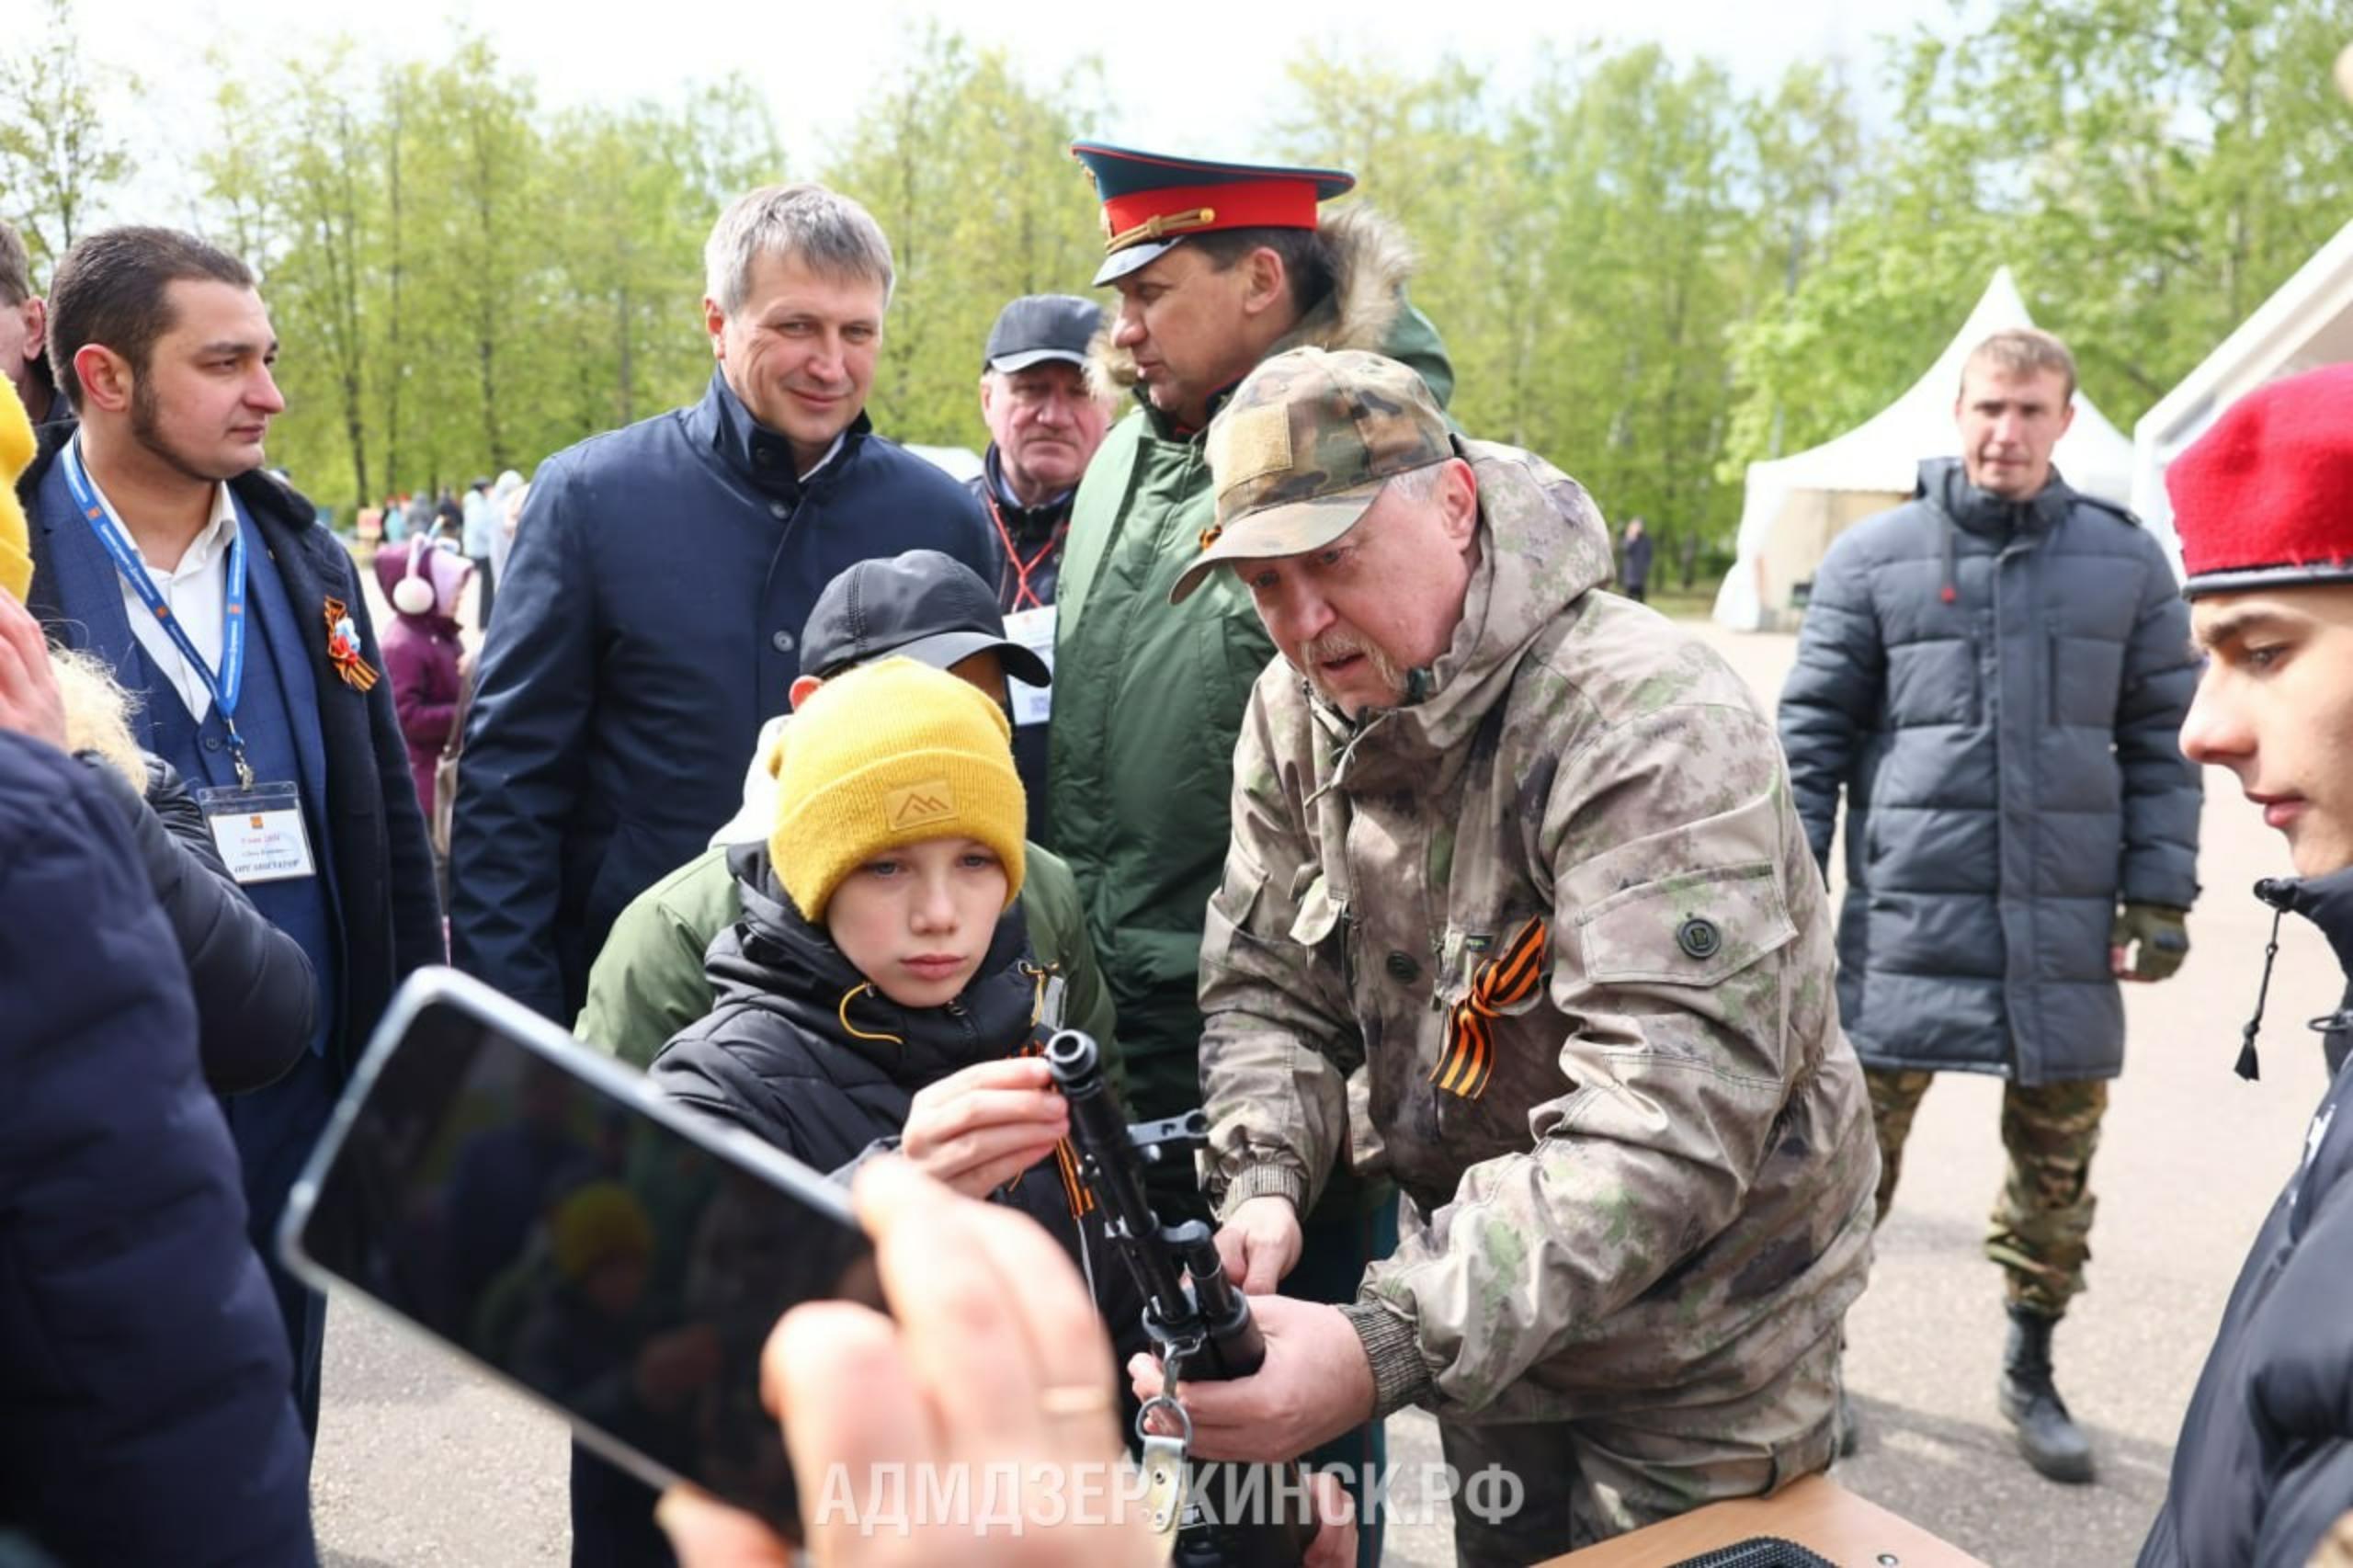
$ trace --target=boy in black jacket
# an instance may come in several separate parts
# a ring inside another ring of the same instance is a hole
[[[2241,399],[2167,471],[2198,643],[2207,661],[2180,742],[2192,761],[2232,768],[2250,800],[2286,837],[2296,877],[2257,882],[2256,897],[2318,925],[2347,975],[2353,978],[2353,365],[2340,365],[2270,384]],[[2342,1066],[2353,1010],[2342,1006],[2319,1027],[2333,1074],[2284,1189],[2250,1250],[2182,1425],[2165,1501],[2139,1557],[2144,1568],[2302,1568],[2353,1512],[2353,1077]],[[2251,1025],[2238,1071],[2252,1079],[2257,1067]]]
[[[1120,1358],[1142,1347],[1141,1301],[1089,1218],[1082,1231],[1055,1149],[1068,1131],[1067,1108],[1038,1056],[1024,1054],[1060,989],[1032,958],[1019,897],[1025,872],[1025,804],[1002,709],[958,677],[905,658],[886,658],[830,678],[800,705],[786,733],[770,855],[738,880],[743,918],[711,942],[707,960],[715,1010],[673,1037],[649,1067],[655,1086],[697,1114],[748,1131],[820,1170],[841,1170],[878,1149],[893,1148],[961,1193],[1002,1200],[1037,1219],[1088,1274]],[[639,1564],[665,1560],[650,1518],[654,1495],[631,1478],[583,1462],[574,1469],[575,1562]]]

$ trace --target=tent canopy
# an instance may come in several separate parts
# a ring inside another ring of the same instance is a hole
[[[2239,398],[2268,381],[2328,364],[2353,362],[2353,221],[2349,222],[2135,425],[2132,503],[2138,514],[2165,547],[2178,572],[2179,559],[2169,499],[2162,480],[2166,466]]]
[[[1901,397],[1860,426],[1820,446],[1780,459],[1752,463],[1748,466],[1735,563],[1716,597],[1714,618],[1734,630],[1768,630],[1789,609],[1795,585],[1810,579],[1832,539],[1854,523],[1912,494],[1921,460],[1961,454],[1954,409],[1965,359],[1979,344],[1998,331],[2034,324],[2008,267],[1999,268],[1959,332],[1931,367]],[[2088,494],[2124,505],[2131,488],[2132,446],[2077,388],[2073,425],[2054,451],[2054,462],[2070,484]]]

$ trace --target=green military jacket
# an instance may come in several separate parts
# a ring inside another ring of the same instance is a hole
[[[574,1035],[586,1043],[643,1069],[676,1033],[711,1012],[713,994],[703,966],[710,942],[742,916],[740,894],[722,846],[713,847],[659,881],[624,908],[591,971],[586,999]],[[1065,978],[1063,1021],[1096,1037],[1115,1076],[1120,1070],[1115,1015],[1086,936],[1076,886],[1067,864],[1034,844],[1027,846],[1025,881],[1020,898],[1033,951],[1040,964]]]
[[[1233,748],[1250,688],[1275,653],[1249,599],[1222,574],[1178,608],[1166,596],[1213,520],[1213,494],[1200,432],[1181,433],[1146,403],[1115,425],[1088,467],[1076,495],[1059,584],[1051,780],[1054,843],[1076,875],[1092,938],[1118,1010],[1137,1116],[1172,1117],[1199,1105],[1198,971],[1204,911],[1225,856]],[[1453,381],[1436,330],[1404,301],[1409,257],[1398,235],[1358,208],[1330,215],[1324,227],[1342,263],[1334,292],[1269,353],[1304,345],[1373,349],[1413,365],[1444,404]],[[1132,367],[1098,353],[1097,374],[1116,383],[1132,382]]]
[[[1345,1149],[1363,1174],[1392,1176],[1405,1196],[1398,1252],[1370,1268],[1351,1315],[1373,1363],[1381,1413],[1415,1402],[1449,1417],[1536,1422],[1731,1402],[1766,1386],[1825,1341],[1865,1284],[1878,1158],[1860,1070],[1836,1020],[1832,924],[1769,717],[1716,653],[1646,607],[1596,590],[1611,570],[1602,522],[1581,487],[1529,453],[1467,443],[1481,496],[1480,555],[1452,647],[1433,668],[1433,696],[1353,726],[1282,665],[1256,682],[1235,757],[1232,841],[1203,945],[1203,1071],[1223,1210],[1265,1193],[1306,1208]]]

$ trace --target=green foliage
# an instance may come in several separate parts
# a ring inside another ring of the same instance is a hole
[[[93,74],[84,64],[68,0],[45,0],[45,26],[21,54],[0,54],[0,217],[19,228],[36,271],[44,275],[85,228],[91,208],[108,188],[120,183],[132,169],[125,146],[101,124]]]
[[[976,409],[981,352],[991,321],[1007,300],[1026,293],[1084,290],[1101,254],[1093,190],[1066,149],[1086,128],[1101,88],[1091,65],[1043,90],[1024,82],[1002,51],[973,51],[961,38],[933,29],[924,34],[905,65],[880,85],[821,179],[867,204],[892,242],[898,278],[869,407],[879,428],[907,441],[979,447],[986,441]]]
[[[1885,46],[1893,120],[1871,135],[1839,67],[1802,63],[1763,90],[1744,93],[1719,62],[1675,60],[1655,47],[1543,49],[1517,95],[1499,94],[1478,62],[1312,52],[1295,63],[1267,155],[1344,165],[1420,251],[1413,297],[1440,327],[1457,370],[1456,414],[1472,432],[1539,449],[1587,483],[1613,518],[1644,515],[1678,576],[1721,562],[1736,520],[1745,462],[1821,441],[1872,414],[1919,375],[2004,262],[2045,324],[2071,338],[2095,400],[2128,425],[2353,213],[2353,119],[2327,79],[2347,29],[2345,0],[1994,0],[1984,26],[1923,28]],[[272,450],[322,500],[452,486],[696,397],[709,374],[700,247],[721,208],[742,190],[787,176],[772,123],[750,85],[732,78],[660,103],[549,110],[532,78],[464,34],[438,60],[369,62],[340,44],[287,62],[215,59],[216,117],[192,157],[205,225],[256,265],[281,336],[289,409]],[[833,147],[798,168],[866,202],[892,239],[900,271],[870,408],[880,429],[906,440],[979,446],[978,350],[995,310],[1020,292],[1084,290],[1100,249],[1094,195],[1065,147],[1108,119],[1099,65],[1040,81],[999,51],[936,27],[915,35]],[[129,172],[58,0],[45,30],[0,56],[0,214],[22,222],[43,269]]]
[[[2116,424],[2127,428],[2353,214],[2353,117],[2330,86],[2328,62],[2348,30],[2343,0],[2007,0],[1981,33],[1958,40],[1922,30],[1894,51],[1903,106],[1878,163],[1839,205],[1823,258],[1790,293],[1739,329],[1737,358],[1745,401],[1722,466],[1813,444],[1875,408],[1929,363],[1997,264],[2009,263],[2040,323],[2071,341],[2086,390]]]

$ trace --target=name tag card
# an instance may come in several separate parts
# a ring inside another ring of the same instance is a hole
[[[197,790],[197,799],[229,871],[239,883],[249,885],[315,875],[315,868],[296,784],[265,782],[244,788],[214,788]]]
[[[1012,613],[1005,617],[1007,639],[1026,645],[1044,662],[1050,673],[1053,668],[1056,623],[1056,607],[1048,606]],[[1030,686],[1008,675],[1007,685],[1012,702],[1014,722],[1017,727],[1046,722],[1051,715],[1051,688]]]

